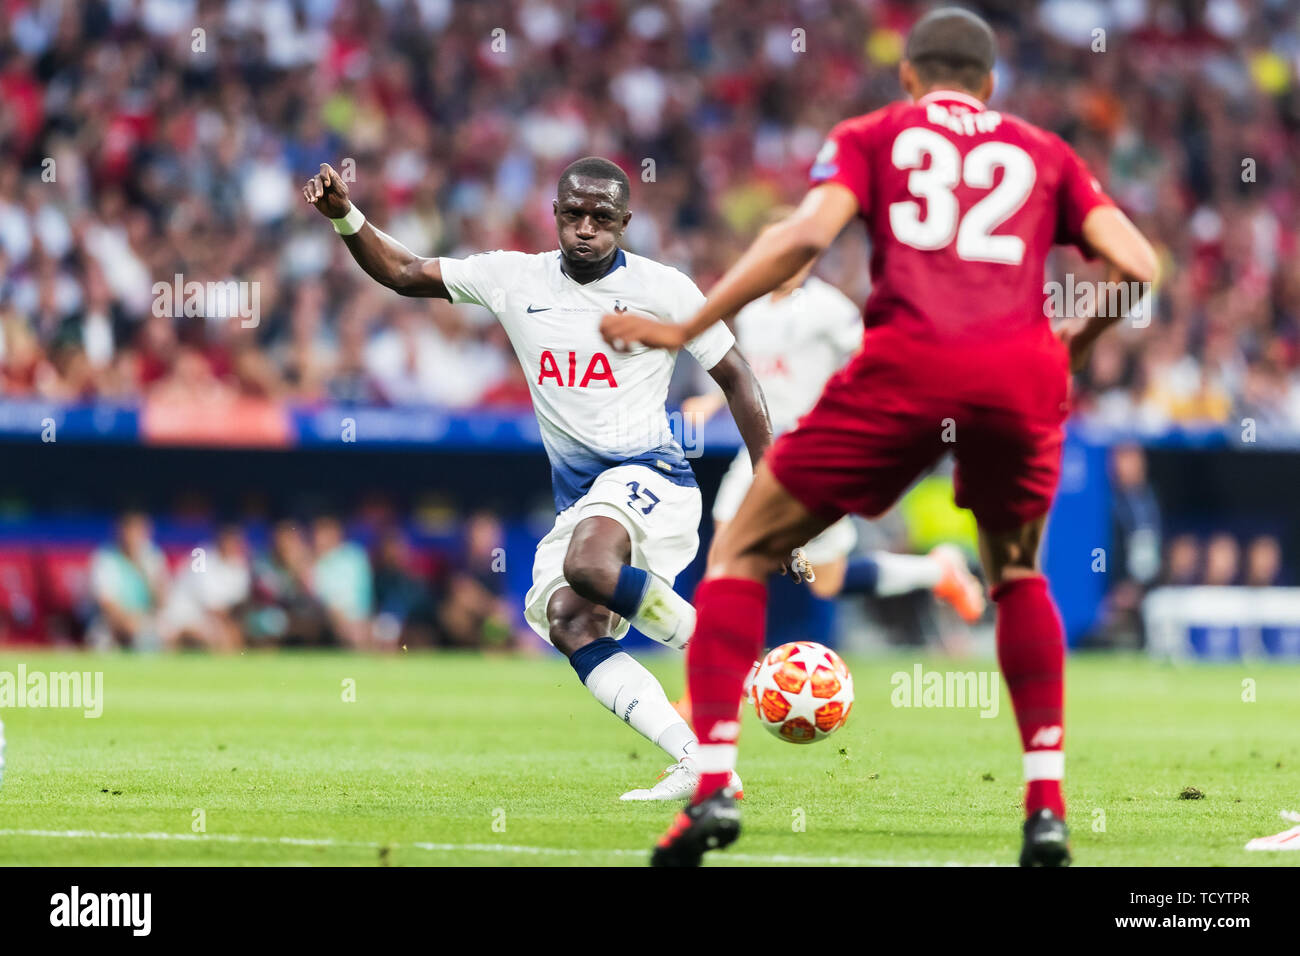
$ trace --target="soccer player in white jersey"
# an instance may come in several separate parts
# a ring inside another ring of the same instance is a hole
[[[744,307],[730,323],[739,346],[760,383],[769,408],[775,434],[786,432],[814,405],[826,383],[861,347],[863,331],[860,309],[837,288],[811,274],[812,262],[776,289]],[[828,599],[845,593],[890,596],[927,588],[952,606],[966,622],[980,618],[986,605],[982,590],[957,547],[941,544],[924,556],[877,551],[848,560],[858,540],[851,516],[845,515],[801,549],[813,572],[809,587],[817,596]],[[716,537],[735,514],[754,477],[748,452],[741,450],[721,481],[712,512]],[[725,400],[717,391],[687,399],[682,406],[683,415],[693,415],[700,426],[719,411]],[[793,214],[792,207],[777,207],[764,218],[769,227]]]
[[[630,310],[675,322],[690,318],[706,300],[694,283],[678,270],[621,250],[619,243],[629,220],[630,183],[624,171],[608,160],[589,156],[570,165],[560,176],[554,203],[559,250],[532,255],[511,251],[485,252],[462,259],[418,257],[368,222],[348,198],[348,187],[327,163],[303,188],[303,197],[333,222],[355,260],[373,279],[405,296],[435,297],[488,307],[502,323],[526,375],[552,473],[557,515],[555,525],[538,546],[524,615],[536,632],[567,656],[582,682],[597,700],[674,759],[655,786],[623,794],[625,800],[686,799],[696,786],[695,735],[667,698],[657,679],[617,644],[631,626],[669,647],[683,649],[695,626],[694,608],[671,589],[674,578],[696,555],[702,504],[694,474],[669,426],[664,404],[676,354],[648,348],[619,353],[606,346],[598,330],[603,312]],[[761,389],[724,325],[684,345],[721,387],[754,463],[760,459],[772,437]]]

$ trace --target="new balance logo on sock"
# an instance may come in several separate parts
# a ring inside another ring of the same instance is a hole
[[[1038,728],[1029,743],[1029,749],[1051,749],[1059,746],[1063,736],[1063,729],[1058,725],[1049,725]]]
[[[734,741],[738,739],[740,729],[740,725],[739,721],[720,721],[714,725],[708,735],[710,741]]]

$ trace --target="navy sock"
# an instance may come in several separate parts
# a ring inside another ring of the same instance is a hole
[[[862,556],[850,560],[847,565],[843,584],[841,590],[842,594],[874,594],[877,588],[879,575],[879,566],[875,559],[868,556]]]
[[[570,656],[569,660],[581,681],[585,684],[587,678],[592,671],[601,663],[614,655],[623,652],[619,643],[614,637],[607,636],[596,640],[578,649]]]
[[[612,597],[607,606],[613,611],[625,619],[630,620],[636,613],[645,596],[649,582],[648,571],[628,565],[623,565],[620,569],[618,581]]]

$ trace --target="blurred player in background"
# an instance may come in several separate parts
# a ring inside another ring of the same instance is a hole
[[[462,259],[419,257],[373,226],[349,200],[347,186],[328,164],[304,186],[303,197],[333,222],[356,261],[373,279],[405,296],[433,297],[485,306],[499,319],[525,372],[552,473],[557,519],[538,546],[524,615],[537,633],[566,655],[582,683],[605,706],[675,760],[653,787],[623,794],[625,800],[686,799],[698,784],[695,734],[670,703],[657,679],[617,643],[631,625],[669,647],[683,648],[694,629],[694,608],[671,589],[675,577],[696,555],[702,504],[694,474],[668,423],[665,402],[676,355],[648,347],[624,355],[610,351],[598,332],[602,312],[634,310],[678,323],[697,313],[705,298],[692,281],[678,270],[621,250],[620,241],[630,219],[630,183],[624,171],[608,160],[587,156],[562,172],[553,205],[560,249],[535,255],[499,250]],[[761,390],[726,326],[719,326],[681,343],[721,387],[752,459],[758,462],[772,438]],[[740,788],[733,770],[727,781]]]
[[[815,404],[825,384],[862,346],[863,327],[860,309],[834,286],[810,274],[815,263],[811,262],[767,295],[746,305],[729,324],[763,390],[776,436],[788,430]],[[846,515],[800,549],[813,572],[809,587],[818,597],[829,599],[844,594],[867,594],[884,597],[928,588],[969,623],[978,619],[986,608],[983,592],[958,548],[941,544],[925,556],[877,551],[849,560],[858,539],[851,517]],[[749,455],[742,449],[721,481],[712,512],[717,536],[734,516],[754,477]],[[695,417],[700,427],[723,407],[726,397],[715,391],[684,400],[681,412]],[[765,217],[765,229],[792,215],[793,207],[780,206]]]
[[[1064,641],[1061,622],[1038,562],[1041,533],[1058,484],[1070,372],[1083,366],[1098,335],[1124,316],[1093,313],[1055,335],[1044,307],[1044,263],[1053,243],[1070,243],[1107,261],[1110,281],[1152,282],[1157,268],[1153,249],[1061,139],[1012,116],[987,109],[997,42],[986,22],[964,10],[942,7],[919,20],[907,39],[899,80],[910,99],[837,124],[813,164],[810,190],[793,217],[763,233],[716,286],[698,317],[675,327],[628,314],[606,315],[601,330],[616,349],[645,343],[672,349],[785,282],[817,258],[856,216],[864,218],[871,242],[872,291],[864,309],[866,329],[862,351],[829,382],[813,410],[772,446],[736,516],[714,542],[705,579],[696,591],[697,627],[688,652],[688,680],[703,772],[695,798],[655,847],[655,865],[698,865],[705,850],[727,845],[739,835],[739,813],[727,787],[737,750],[739,704],[746,673],[763,645],[768,576],[779,559],[850,512],[871,516],[884,512],[919,474],[951,450],[956,458],[955,499],[977,518],[983,562],[997,608],[996,636],[1000,668],[1010,693],[1021,736],[1027,785],[1022,865],[1067,865],[1070,857],[1062,794]]]

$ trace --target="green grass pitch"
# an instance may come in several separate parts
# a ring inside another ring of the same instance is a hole
[[[561,659],[426,655],[387,658],[321,654],[250,655],[238,658],[90,656],[8,652],[0,655],[0,672],[103,669],[105,710],[97,720],[68,709],[3,709],[8,765],[0,795],[0,865],[641,865],[675,808],[664,804],[621,804],[621,791],[650,784],[669,761],[590,698]],[[1245,852],[1246,840],[1285,829],[1279,810],[1300,810],[1300,668],[1261,663],[1171,666],[1136,658],[1074,658],[1069,663],[1067,790],[1077,865],[1224,865],[1300,863],[1300,853]],[[998,716],[983,720],[974,709],[907,709],[891,707],[891,675],[917,658],[851,659],[858,699],[848,725],[830,740],[803,747],[778,742],[746,717],[740,768],[747,789],[742,840],[709,864],[1010,864],[1019,850],[1020,755],[1005,687]],[[682,688],[681,658],[663,653],[651,662],[672,694]],[[991,670],[992,662],[923,660],[927,669]],[[1255,701],[1242,701],[1245,680],[1253,681]],[[1189,786],[1200,799],[1179,798]]]

